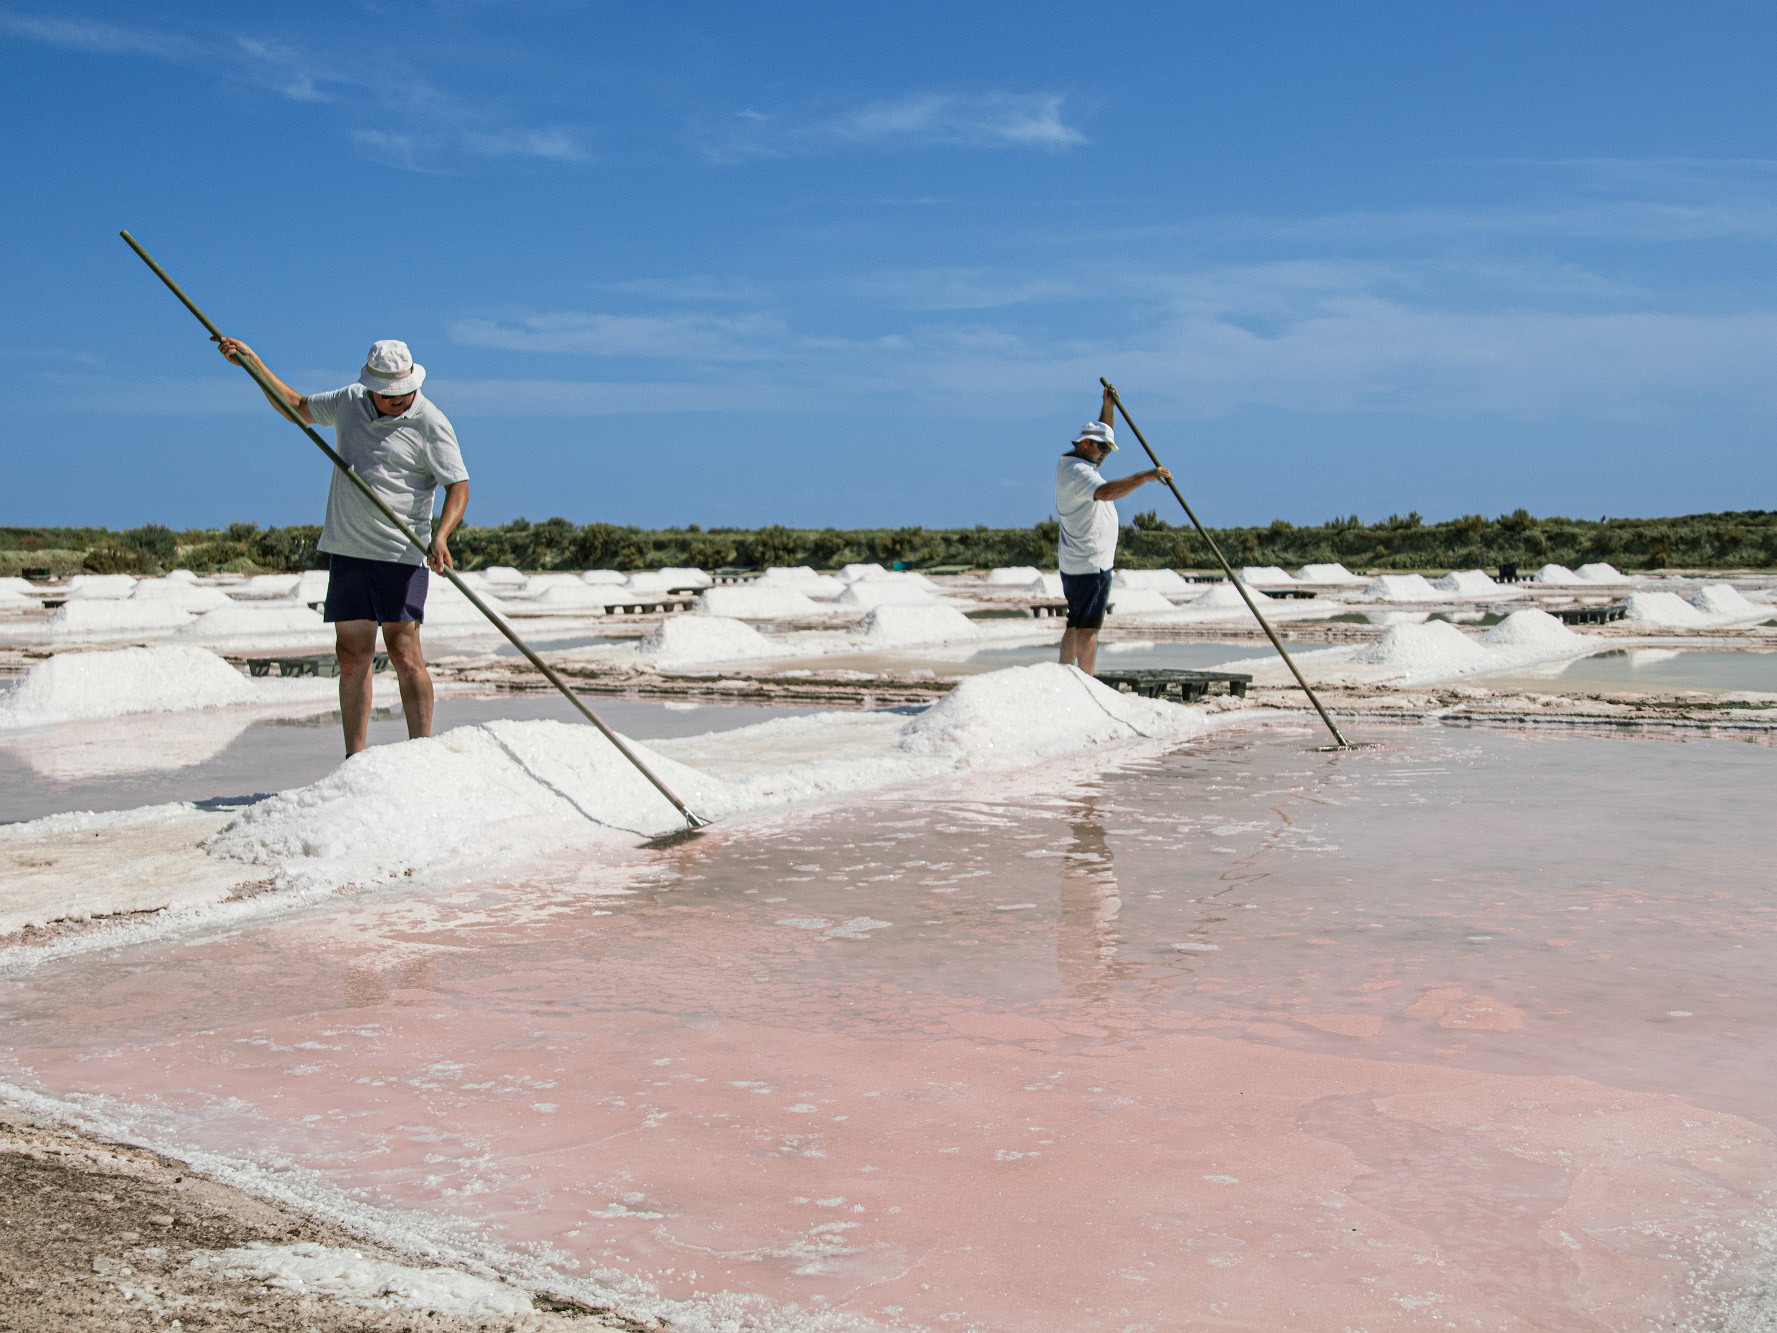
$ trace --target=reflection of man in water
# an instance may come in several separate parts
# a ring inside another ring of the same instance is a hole
[[[1113,983],[1123,975],[1116,956],[1119,941],[1116,932],[1121,903],[1111,852],[1097,812],[1097,797],[1088,795],[1079,802],[1069,823],[1074,840],[1063,863],[1060,883],[1057,952],[1059,974],[1078,999],[1109,1000]]]

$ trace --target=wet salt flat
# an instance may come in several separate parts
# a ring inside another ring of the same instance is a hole
[[[736,826],[622,871],[539,866],[498,881],[352,895],[274,921],[56,961],[6,981],[6,1078],[159,1142],[259,1167],[271,1187],[642,1316],[670,1315],[682,1329],[751,1328],[1359,1328],[1616,1329],[1764,1327],[1777,1170],[1773,909],[1760,851],[1777,750],[1740,743],[1578,739],[1425,727],[1373,731],[1380,748],[1326,755],[1305,732],[1229,734],[1154,758],[995,791],[957,784]]]
[[[302,718],[269,718],[238,709],[211,710],[76,722],[0,736],[0,825],[71,810],[118,810],[171,801],[229,801],[309,783],[336,769],[343,754],[337,711],[323,711]],[[749,705],[713,705],[591,698],[588,705],[624,734],[645,740],[726,730],[813,710]],[[435,703],[434,732],[496,719],[546,719],[580,724],[580,716],[565,700],[553,694],[488,697],[440,696]],[[398,703],[373,715],[369,738],[373,747],[406,740],[406,723]]]
[[[1766,651],[1716,651],[1704,649],[1638,648],[1603,652],[1572,661],[1482,678],[1488,686],[1556,693],[1592,690],[1684,690],[1777,692],[1777,653]]]

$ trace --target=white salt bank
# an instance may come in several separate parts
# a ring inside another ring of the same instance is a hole
[[[529,1320],[536,1308],[530,1296],[510,1286],[445,1267],[420,1268],[367,1257],[355,1250],[304,1242],[277,1246],[255,1241],[246,1247],[216,1251],[194,1251],[189,1261],[192,1269],[240,1280],[256,1280],[294,1295],[319,1294],[363,1308],[378,1310],[415,1310],[448,1316]]]
[[[658,667],[668,668],[699,664],[771,657],[774,651],[770,641],[751,626],[737,619],[695,613],[667,617],[644,638],[638,648],[639,655],[653,660]]]

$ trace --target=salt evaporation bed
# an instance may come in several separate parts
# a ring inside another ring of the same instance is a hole
[[[316,784],[279,794],[245,811],[207,844],[216,857],[267,867],[298,888],[357,882],[439,864],[461,849],[496,846],[507,861],[573,844],[668,831],[681,823],[675,811],[613,748],[583,728],[548,721],[463,727],[431,739],[365,750]],[[971,677],[919,715],[834,713],[782,719],[700,738],[631,745],[669,786],[702,815],[717,817],[985,769],[1003,769],[1137,739],[1180,739],[1204,732],[1203,711],[1116,693],[1074,669],[1047,663]]]
[[[742,619],[772,619],[806,617],[822,614],[827,608],[792,588],[767,587],[754,583],[739,585],[718,585],[705,589],[696,600],[696,609],[712,616]]]
[[[144,579],[137,583],[128,600],[139,602],[156,602],[173,606],[180,610],[196,614],[231,605],[231,599],[220,588],[200,586],[170,579]]]
[[[668,669],[682,665],[769,658],[774,651],[771,641],[741,620],[695,613],[667,617],[642,640],[637,651],[641,656],[652,660],[657,667]]]
[[[1113,588],[1150,590],[1161,593],[1183,593],[1191,590],[1191,585],[1187,584],[1175,570],[1164,569],[1118,569],[1113,575]]]
[[[336,682],[325,678],[249,679],[211,651],[182,644],[58,654],[35,664],[0,696],[0,731],[149,713],[176,713],[240,705],[269,705],[329,702],[336,698]],[[129,732],[112,735],[112,745],[122,751],[131,743]]]
[[[51,613],[43,627],[52,638],[96,638],[115,637],[145,632],[162,632],[176,630],[191,623],[195,616],[171,604],[128,600],[75,600],[71,599]]]
[[[929,584],[871,579],[850,583],[833,602],[834,607],[847,609],[870,608],[893,604],[904,605],[941,605],[941,599],[934,595]]]
[[[1150,614],[1156,612],[1170,612],[1176,609],[1173,603],[1159,591],[1146,587],[1113,586],[1109,600],[1110,613],[1121,615],[1138,614]]]
[[[860,632],[875,646],[894,644],[923,645],[971,641],[982,637],[982,629],[960,612],[951,606],[887,604],[872,609],[859,625]]]
[[[1418,574],[1401,575],[1381,575],[1362,588],[1359,593],[1360,598],[1383,602],[1413,602],[1445,600],[1443,594],[1422,576]]]
[[[134,576],[125,574],[105,575],[82,574],[73,576],[68,581],[65,591],[67,598],[74,600],[96,599],[100,600],[121,599],[130,596],[137,581]]]
[[[1019,566],[1017,567],[1000,567],[989,570],[984,581],[990,585],[1020,588],[1028,588],[1031,583],[1041,578],[1041,572],[1033,566]]]
[[[1777,750],[1738,743],[1561,739],[1423,726],[1380,731],[1377,749],[1315,756],[1297,735],[1229,739],[1041,791],[887,795],[800,825],[704,839],[697,854],[593,879],[570,863],[413,896],[400,886],[284,919],[55,962],[9,981],[3,1077],[113,1137],[244,1169],[285,1196],[446,1261],[478,1261],[647,1326],[690,1330],[989,1329],[1758,1329],[1769,1290],[1769,1190],[1777,1174],[1777,1064],[1750,1056],[1777,1041],[1761,863],[1746,854],[1777,772]]]
[[[1469,596],[1490,594],[1500,591],[1500,586],[1482,570],[1453,571],[1433,582],[1432,587],[1443,592]]]
[[[261,606],[236,604],[205,612],[176,632],[182,637],[213,640],[264,641],[313,638],[333,633],[321,614],[306,606],[280,605]]]

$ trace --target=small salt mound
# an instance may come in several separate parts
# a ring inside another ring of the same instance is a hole
[[[213,639],[234,638],[251,639],[313,635],[328,629],[321,614],[305,606],[271,606],[231,605],[203,613],[176,632],[182,637]]]
[[[490,586],[512,588],[522,587],[526,581],[526,576],[516,568],[505,566],[492,566],[480,571],[483,578]]]
[[[301,574],[297,585],[289,595],[289,599],[306,604],[324,602],[328,592],[330,577],[329,570],[308,570]]]
[[[157,602],[173,606],[184,611],[195,613],[211,610],[231,604],[231,599],[218,588],[198,586],[181,581],[166,579],[144,579],[137,583],[128,600],[139,602]]]
[[[199,580],[197,575],[190,570],[182,568],[178,568],[168,572],[164,577],[170,580],[175,580],[191,584],[197,584]]]
[[[29,596],[36,596],[42,591],[23,577],[8,576],[0,578],[0,591],[8,591]]]
[[[357,1251],[305,1242],[274,1246],[256,1241],[243,1248],[194,1253],[190,1267],[236,1279],[256,1279],[300,1297],[311,1293],[365,1308],[422,1310],[449,1316],[521,1318],[527,1323],[535,1309],[531,1296],[506,1285],[449,1268],[418,1268],[363,1256]]]
[[[1484,670],[1498,664],[1488,650],[1447,622],[1433,621],[1422,624],[1393,625],[1377,640],[1356,652],[1349,660],[1354,663],[1400,668],[1415,676],[1452,675]]]
[[[530,575],[522,586],[522,591],[525,595],[535,597],[553,588],[567,586],[582,588],[586,586],[578,574],[557,572]],[[514,589],[509,595],[516,595],[518,590]]]
[[[1200,610],[1233,609],[1247,610],[1246,606],[1237,589],[1230,584],[1223,583],[1212,587],[1187,603],[1190,608]],[[1247,591],[1255,603],[1267,603],[1277,600],[1250,586]]]
[[[876,578],[851,583],[834,601],[835,606],[854,607],[874,607],[886,605],[932,605],[938,603],[929,588],[916,584],[892,581]]]
[[[1433,582],[1432,586],[1440,591],[1468,595],[1476,595],[1496,591],[1500,586],[1481,569],[1462,571],[1454,571]]]
[[[611,602],[612,593],[610,589],[584,583],[575,578],[570,578],[568,582],[551,585],[540,591],[531,601],[535,606],[545,608],[589,608],[600,611]]]
[[[712,586],[715,580],[707,571],[692,567],[663,567],[659,572],[663,578],[667,579],[672,588],[700,588]]]
[[[667,617],[640,643],[639,654],[653,659],[658,667],[671,667],[706,662],[718,662],[769,657],[774,654],[771,642],[751,626],[737,619],[700,614]]]
[[[1574,574],[1579,580],[1596,583],[1628,583],[1630,579],[1608,563],[1596,562],[1581,565]]]
[[[789,588],[772,588],[753,583],[740,585],[717,585],[703,591],[696,600],[696,610],[712,616],[745,619],[774,619],[822,614],[823,608],[804,594]]]
[[[668,592],[673,585],[672,581],[657,571],[638,570],[630,574],[625,581],[624,587],[631,593],[653,596]]]
[[[127,574],[105,575],[83,575],[74,575],[67,583],[66,595],[69,600],[116,600],[130,597],[137,581],[135,577]]]
[[[1360,583],[1364,581],[1361,577],[1353,574],[1339,562],[1303,565],[1294,577],[1297,581],[1307,583]]]
[[[1285,570],[1276,566],[1264,566],[1262,567],[1244,567],[1240,573],[1240,580],[1250,587],[1257,585],[1274,586],[1286,586],[1295,581]]]
[[[977,638],[982,631],[961,612],[947,605],[922,605],[884,604],[870,611],[860,624],[860,631],[876,644],[934,644]]]
[[[1061,597],[1064,591],[1059,572],[1045,572],[1029,584],[1025,591],[1051,597]]]
[[[1113,586],[1109,600],[1109,612],[1121,615],[1174,611],[1174,604],[1160,592],[1149,588],[1139,587],[1134,588]]]
[[[9,588],[0,587],[0,606],[16,609],[40,607],[41,603],[39,598],[20,593]]]
[[[1381,575],[1361,588],[1360,596],[1372,600],[1386,602],[1412,602],[1441,600],[1441,593],[1419,574],[1402,575]]]
[[[1740,619],[1771,615],[1771,607],[1750,601],[1731,585],[1724,583],[1703,584],[1689,599],[1691,604],[1706,614],[1729,619]]]
[[[619,571],[607,569],[594,569],[582,572],[580,577],[583,582],[593,585],[616,585],[625,583],[626,576]]]
[[[234,590],[236,596],[256,598],[269,597],[287,597],[300,583],[300,574],[263,574],[250,577]]]
[[[971,677],[903,728],[897,747],[909,753],[953,756],[964,768],[1026,763],[1137,737],[1155,738],[1195,734],[1205,729],[1201,711],[1114,691],[1073,668],[1053,663],[1008,669]]]
[[[1574,571],[1560,564],[1549,563],[1541,567],[1533,577],[1533,581],[1544,584],[1561,585],[1571,585],[1582,581]]]
[[[95,599],[91,600],[70,600],[51,614],[46,623],[51,633],[63,637],[73,637],[82,634],[118,634],[146,631],[175,630],[193,621],[192,614],[171,605],[161,603]]]
[[[937,586],[923,574],[911,571],[884,570],[879,567],[853,582],[865,582],[877,584],[896,584],[919,587],[933,592],[937,591]]]
[[[985,581],[990,585],[1026,588],[1034,581],[1041,577],[1040,571],[1030,566],[1019,566],[1015,567],[998,567],[989,571]]]
[[[819,577],[813,567],[803,566],[795,567],[766,567],[759,576],[761,580],[772,581],[784,580],[791,581],[801,581]]]
[[[166,712],[230,705],[253,699],[252,683],[212,652],[189,646],[164,646],[83,653],[60,653],[32,666],[10,693],[0,698],[0,728],[30,726],[139,713]]]
[[[776,589],[787,588],[809,597],[830,601],[843,593],[847,585],[835,577],[819,574],[807,566],[788,568],[771,568],[764,571],[757,583]]]
[[[843,566],[838,575],[841,581],[849,583],[874,575],[879,575],[889,572],[881,565],[877,563],[854,563]]]
[[[1119,569],[1113,576],[1113,587],[1149,590],[1162,593],[1180,593],[1188,591],[1190,587],[1177,572],[1171,569],[1155,569],[1149,570]]]
[[[1572,631],[1556,617],[1540,609],[1526,608],[1512,613],[1499,623],[1481,634],[1477,641],[1491,648],[1532,648],[1565,649],[1581,643],[1585,637]]]
[[[1625,601],[1625,620],[1673,628],[1695,627],[1709,624],[1711,618],[1690,603],[1670,592],[1650,591],[1638,591],[1629,594]]]

